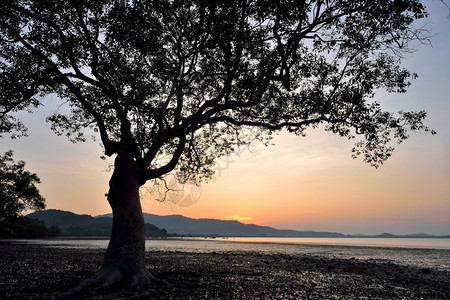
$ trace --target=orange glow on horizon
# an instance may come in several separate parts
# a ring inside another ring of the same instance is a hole
[[[243,217],[235,215],[231,215],[233,216],[226,216],[225,219],[234,220],[241,222],[246,223],[246,221],[249,221],[253,219],[252,217]]]

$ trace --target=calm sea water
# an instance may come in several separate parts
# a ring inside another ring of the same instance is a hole
[[[249,238],[246,237],[242,238],[229,238],[229,241],[259,243],[272,243],[295,244],[332,245],[358,246],[373,247],[389,247],[412,248],[446,249],[450,249],[450,239],[438,238],[275,238],[253,237]]]
[[[330,258],[359,259],[367,259],[390,262],[406,265],[412,265],[425,268],[432,268],[450,271],[450,239],[413,239],[403,238],[399,239],[391,238],[384,239],[380,238],[225,238],[208,239],[202,238],[172,238],[170,239],[150,239],[146,241],[146,250],[153,251],[214,252],[237,252],[256,251],[269,254],[309,255]],[[18,243],[26,243],[39,244],[50,247],[106,249],[108,244],[108,239],[44,239],[42,240],[17,240]]]

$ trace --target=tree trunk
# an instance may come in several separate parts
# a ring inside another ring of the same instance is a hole
[[[124,152],[120,152],[116,158],[115,163],[114,172],[109,183],[110,187],[108,195],[108,200],[113,212],[113,222],[111,235],[109,245],[104,260],[101,271],[109,274],[109,280],[117,282],[127,281],[127,283],[136,284],[147,280],[149,275],[145,267],[145,227],[139,195],[139,189],[142,183],[139,177],[139,170],[131,154]]]
[[[142,183],[139,177],[139,170],[137,165],[131,154],[126,152],[119,152],[115,160],[114,171],[109,183],[110,187],[108,195],[108,200],[113,212],[113,222],[110,240],[101,269],[97,274],[87,279],[71,290],[65,293],[60,295],[61,298],[70,297],[84,289],[92,287],[108,287],[114,284],[134,285],[145,284],[155,281],[160,282],[149,273],[145,266],[145,227],[139,195],[139,189]]]

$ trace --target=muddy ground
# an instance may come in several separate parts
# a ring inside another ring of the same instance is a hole
[[[332,259],[311,255],[262,254],[257,252],[239,252],[193,253],[153,251],[146,253],[147,267],[153,275],[170,283],[170,287],[159,283],[149,287],[125,288],[119,286],[105,290],[90,290],[77,295],[76,299],[450,299],[450,272],[441,270],[399,265],[393,263],[366,259]],[[50,298],[70,289],[82,280],[94,274],[100,267],[105,250],[51,248],[35,245],[13,244],[6,242],[0,242],[0,299],[43,299]]]

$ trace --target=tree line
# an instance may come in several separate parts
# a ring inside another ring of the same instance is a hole
[[[111,229],[93,228],[89,228],[77,226],[70,226],[66,228],[61,228],[56,225],[46,226],[46,224],[40,220],[29,218],[25,216],[19,216],[13,220],[0,222],[0,238],[21,238],[28,239],[50,237],[59,237],[70,236],[74,237],[91,236],[110,236],[111,232]],[[179,236],[176,234],[169,234],[165,228],[161,229],[152,224],[146,223],[145,226],[145,237],[164,238],[174,236]]]

